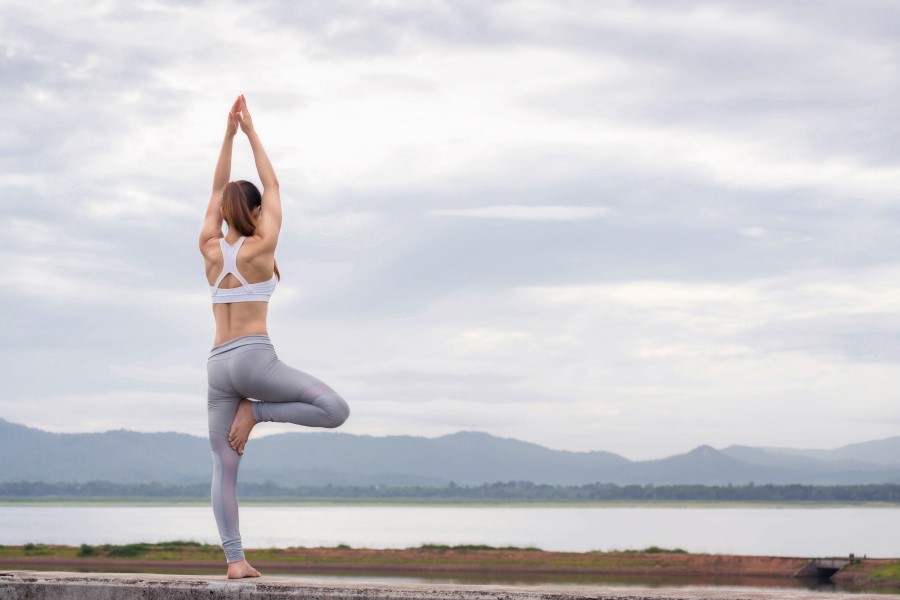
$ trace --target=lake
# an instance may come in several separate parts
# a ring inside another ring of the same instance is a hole
[[[315,547],[345,544],[355,548],[403,548],[429,544],[485,544],[495,546],[533,546],[552,551],[576,551],[641,549],[653,545],[669,548],[681,548],[692,553],[716,553],[805,557],[858,555],[879,558],[900,557],[900,508],[892,507],[753,507],[542,507],[342,506],[241,506],[240,525],[244,547]],[[74,545],[188,540],[216,544],[220,543],[211,507],[197,506],[0,506],[0,545],[35,543]]]

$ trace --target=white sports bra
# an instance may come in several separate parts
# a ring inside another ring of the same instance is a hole
[[[242,236],[233,244],[226,243],[224,237],[219,239],[224,261],[223,269],[214,285],[210,286],[210,291],[213,303],[229,303],[253,301],[268,301],[276,286],[277,279],[274,273],[270,280],[256,283],[248,283],[244,277],[238,272],[236,264],[236,256],[246,236]],[[242,285],[235,288],[219,288],[219,284],[230,271]]]

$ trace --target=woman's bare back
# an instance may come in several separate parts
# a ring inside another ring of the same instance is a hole
[[[236,302],[234,303],[212,303],[213,311],[216,327],[216,335],[213,345],[217,345],[241,336],[256,334],[267,334],[267,302]],[[274,266],[274,252],[266,247],[256,235],[246,237],[236,257],[237,269],[249,283],[265,282],[272,278]],[[223,269],[224,261],[219,240],[224,236],[209,238],[202,250],[205,262],[206,275],[209,285],[213,286]],[[219,284],[219,288],[228,289],[236,288],[242,285],[233,274],[227,273]],[[225,243],[233,244],[239,238],[229,241],[226,236]]]

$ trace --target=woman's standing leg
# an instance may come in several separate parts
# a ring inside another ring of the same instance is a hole
[[[237,476],[241,457],[228,443],[228,433],[242,397],[231,388],[228,372],[228,358],[208,360],[208,418],[210,445],[213,465],[211,488],[211,502],[227,563],[232,563],[245,560],[239,529],[239,518],[236,491]]]
[[[213,463],[213,471],[210,494],[213,511],[226,557],[226,561],[230,563],[245,559],[242,547],[239,526],[239,516],[236,489],[237,474],[241,457],[230,445],[226,435],[213,431],[209,432]]]

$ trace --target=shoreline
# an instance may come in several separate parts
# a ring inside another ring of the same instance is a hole
[[[792,557],[710,554],[691,554],[677,549],[647,548],[639,551],[561,552],[522,548],[500,548],[484,546],[422,546],[408,549],[374,549],[339,547],[245,548],[248,559],[263,572],[274,572],[363,576],[381,575],[432,577],[447,576],[547,578],[626,577],[661,581],[666,579],[697,583],[718,583],[742,581],[749,585],[802,585],[794,575],[810,562],[810,557]],[[225,567],[221,546],[187,541],[166,542],[74,547],[61,545],[29,544],[21,546],[0,546],[0,569],[87,570],[151,570],[208,569],[214,572]],[[882,589],[900,592],[900,558],[862,558],[845,567],[832,578],[831,582],[849,589],[866,590]]]
[[[174,600],[204,598],[215,596],[266,598],[331,598],[335,600],[357,600],[363,597],[372,600],[422,599],[427,598],[451,600],[532,600],[538,599],[579,600],[733,600],[789,598],[797,600],[846,600],[846,591],[830,586],[821,587],[808,585],[788,589],[780,586],[748,588],[744,586],[698,586],[631,584],[590,584],[583,582],[562,585],[546,584],[523,587],[517,584],[477,585],[454,582],[440,584],[431,581],[409,582],[367,580],[333,581],[326,579],[264,574],[261,579],[227,581],[222,573],[197,577],[191,574],[83,573],[27,571],[5,572],[0,580],[0,588],[11,588],[15,597],[42,598],[70,597],[75,598],[93,597],[99,589],[104,597],[166,597]],[[876,592],[863,594],[858,597],[874,600],[893,600],[897,596]]]

